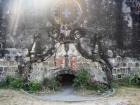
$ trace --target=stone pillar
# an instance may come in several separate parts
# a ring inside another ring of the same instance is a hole
[[[69,44],[68,43],[64,43],[64,46],[66,54],[65,53],[64,60],[64,68],[66,69],[70,68],[68,66],[69,61],[68,56],[69,58],[68,54],[69,48]]]
[[[64,68],[67,69],[68,69],[68,65],[69,61],[68,59],[68,55],[65,55],[64,58],[65,63],[64,64]]]

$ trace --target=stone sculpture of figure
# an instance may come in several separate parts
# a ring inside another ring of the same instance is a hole
[[[67,28],[69,27],[66,27],[65,32],[65,36],[67,39],[70,35],[71,30],[69,29]]]
[[[61,38],[64,40],[62,41],[70,40],[70,37],[71,31],[68,26],[69,25],[62,25],[60,26],[60,30]]]
[[[74,33],[75,37],[74,35],[75,39],[79,39],[80,37],[81,36],[79,31],[77,29]]]

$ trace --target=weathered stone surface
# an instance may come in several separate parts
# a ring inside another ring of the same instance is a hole
[[[7,76],[9,75],[14,76],[16,75],[18,70],[18,66],[16,61],[10,61],[4,60],[0,60],[0,80],[1,80]]]

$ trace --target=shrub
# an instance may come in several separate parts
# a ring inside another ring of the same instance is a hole
[[[126,78],[120,79],[118,82],[120,86],[130,86],[130,78],[128,77]]]
[[[101,83],[97,83],[96,86],[97,93],[98,92],[103,93],[109,89],[107,86],[107,85]]]
[[[113,80],[112,85],[113,88],[119,88],[119,85],[116,80]]]
[[[28,87],[28,91],[31,93],[35,92],[40,89],[39,83],[37,81],[33,80],[31,81],[29,81]]]
[[[138,75],[133,75],[129,77],[129,84],[132,85],[136,86],[140,86],[140,81]]]
[[[10,83],[10,87],[14,88],[15,89],[19,89],[23,88],[23,79],[18,77],[19,78],[14,78]]]
[[[9,88],[11,83],[14,79],[12,76],[6,76],[6,78],[2,79],[0,83],[1,88]]]
[[[21,89],[23,86],[23,79],[19,77],[6,76],[6,78],[2,79],[0,82],[0,87],[3,88],[8,88]]]
[[[88,86],[89,75],[88,71],[86,69],[82,68],[83,69],[78,70],[75,75],[74,82],[73,86],[76,88],[86,88],[87,84]]]
[[[108,90],[108,89],[107,85],[97,82],[92,82],[89,77],[90,77],[89,72],[85,69],[83,68],[81,69],[76,72],[73,86],[76,88],[84,89],[93,90],[97,91],[98,92],[102,93]]]
[[[92,83],[91,81],[87,86],[86,88],[89,90],[95,90],[96,92],[103,93],[108,90],[108,86],[105,84],[97,82]]]
[[[34,81],[30,81],[25,84],[24,80],[22,79],[24,78],[21,78],[17,76],[18,77],[7,76],[6,78],[0,81],[0,88],[6,88],[19,89],[23,89],[28,91],[32,93],[38,90],[40,90],[40,84],[36,81],[32,80]]]
[[[0,88],[7,88],[8,86],[8,85],[5,79],[2,79],[0,82]]]
[[[8,87],[10,87],[10,85],[12,82],[13,80],[14,82],[14,77],[10,76],[6,76],[5,80],[3,81],[5,81],[5,85]]]
[[[131,75],[131,76],[118,80],[113,81],[113,85],[117,87],[122,86],[130,87],[134,86],[138,87],[136,86],[140,86],[140,80],[138,76],[139,75]]]
[[[44,78],[43,83],[42,81],[42,86],[51,90],[55,91],[59,89],[61,85],[60,84],[55,78],[47,79],[49,78]]]

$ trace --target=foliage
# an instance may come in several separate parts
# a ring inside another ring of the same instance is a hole
[[[101,93],[102,93],[108,90],[108,89],[107,85],[101,83],[97,83],[96,86],[96,90]]]
[[[83,68],[81,69],[76,72],[73,86],[76,88],[83,89],[94,90],[98,92],[102,93],[108,90],[108,89],[107,85],[97,82],[92,82],[89,77],[90,77],[89,72],[85,69]]]
[[[73,86],[76,88],[83,88],[81,89],[86,88],[87,84],[88,86],[89,75],[88,71],[86,69],[82,68],[83,69],[78,70],[75,75],[74,82]]]
[[[6,76],[6,78],[2,79],[0,82],[0,87],[3,88],[8,88],[21,89],[23,86],[23,79],[19,77]]]
[[[129,87],[130,85],[130,83],[129,78],[125,78],[118,80],[117,80],[113,82],[119,86],[125,86]]]
[[[40,89],[40,86],[38,82],[34,80],[30,81],[29,82],[28,87],[28,91],[32,93],[35,92]]]
[[[46,87],[47,89],[54,90],[54,91],[59,89],[61,85],[60,84],[58,81],[57,82],[55,78],[49,79],[47,78],[46,77],[42,83],[42,87],[37,81],[33,80],[30,81],[25,84],[24,80],[22,78],[18,77],[7,76],[7,77],[1,80],[0,83],[0,88],[6,88],[19,89],[23,89],[30,92],[31,93],[35,92],[39,90],[43,87]]]
[[[2,79],[0,82],[0,87],[2,88],[6,88],[19,89],[23,89],[30,91],[28,92],[33,92],[38,90],[39,88],[39,84],[35,81],[30,81],[28,84],[28,85],[27,89],[24,88],[24,80],[20,77],[16,76],[18,77],[6,76],[6,78]]]
[[[55,78],[47,79],[49,78],[44,78],[43,83],[42,81],[42,86],[44,86],[44,87],[49,89],[55,91],[59,89],[61,85],[60,84]]]
[[[13,78],[10,76],[6,76],[6,78],[2,79],[0,82],[0,87],[3,88],[8,88],[11,82],[12,80],[13,82]]]
[[[136,86],[140,86],[140,77],[139,79],[138,75],[133,75],[129,77],[129,84],[132,85]]]
[[[108,90],[108,86],[105,84],[97,82],[93,82],[95,83],[91,83],[87,85],[87,89],[91,90],[95,90],[96,92],[103,93]]]
[[[140,85],[140,77],[139,79],[138,75],[130,75],[130,76],[122,79],[113,81],[113,87],[118,88],[120,86],[133,87],[134,86],[139,87]]]
[[[23,79],[21,78],[14,78],[13,81],[10,82],[10,87],[17,89],[21,89],[23,86]]]

